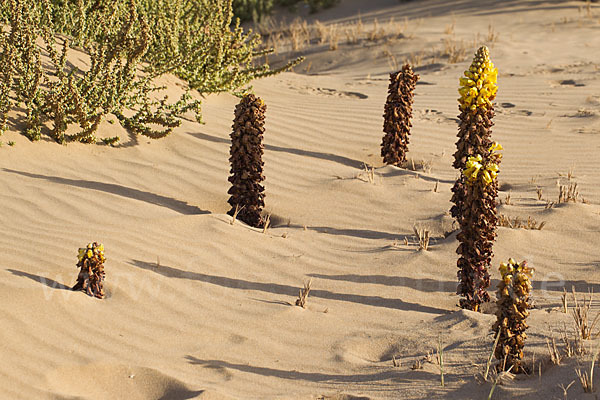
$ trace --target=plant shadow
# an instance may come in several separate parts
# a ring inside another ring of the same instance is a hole
[[[210,212],[189,204],[183,201],[153,193],[132,188],[120,185],[80,179],[71,179],[53,176],[31,173],[3,168],[3,171],[35,179],[42,179],[54,183],[104,192],[132,199],[167,208],[184,215],[210,214]]]
[[[249,290],[275,294],[295,298],[298,294],[298,288],[291,286],[272,283],[268,283],[256,282],[189,271],[163,265],[157,266],[155,262],[149,262],[138,260],[132,260],[131,265],[169,278],[193,280],[232,289]],[[427,306],[416,303],[407,302],[401,299],[392,298],[388,298],[358,294],[338,293],[325,290],[311,289],[310,296],[316,298],[354,303],[368,306],[408,311],[413,311],[441,315],[449,313],[449,310]]]
[[[22,271],[11,269],[6,270],[14,275],[27,278],[53,289],[66,290],[72,290],[71,288],[63,284],[49,278],[44,277],[40,275],[33,274]]]

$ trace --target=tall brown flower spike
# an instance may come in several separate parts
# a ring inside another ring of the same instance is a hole
[[[494,151],[498,150],[491,138],[492,119],[494,115],[492,102],[497,93],[497,71],[489,57],[489,50],[484,45],[476,52],[473,62],[460,81],[459,97],[460,121],[454,167],[462,172],[452,189],[453,195],[451,213],[460,225],[461,231],[456,238],[461,242],[457,250],[459,257],[457,264],[459,285],[456,292],[463,297],[459,302],[462,308],[478,311],[481,303],[489,301],[489,295],[486,290],[490,283],[488,269],[493,254],[492,249],[497,222],[496,205],[498,186],[495,176],[500,158]],[[481,169],[481,179],[476,179]],[[495,171],[487,169],[494,165]]]
[[[85,248],[79,248],[78,261],[77,265],[80,269],[76,284],[71,290],[78,290],[85,291],[88,295],[96,297],[101,299],[105,297],[105,293],[103,287],[103,283],[105,276],[104,268],[103,264],[106,260],[104,256],[104,248],[102,244],[95,242],[90,244]]]
[[[231,136],[230,160],[231,166],[229,181],[232,185],[228,192],[231,196],[228,202],[233,208],[227,213],[233,216],[237,213],[237,218],[254,227],[261,227],[265,224],[261,214],[264,203],[264,188],[260,183],[264,181],[262,156],[264,151],[263,140],[266,106],[263,100],[251,94],[245,96],[236,107]]]
[[[527,336],[525,332],[528,328],[526,320],[529,314],[529,295],[532,288],[531,281],[533,270],[529,268],[526,261],[517,264],[515,260],[509,259],[508,263],[501,263],[500,268],[502,279],[498,285],[497,300],[497,320],[493,326],[494,332],[499,333],[498,344],[495,350],[495,356],[500,362],[499,370],[510,370],[513,374],[527,372],[522,364],[524,343]]]
[[[410,130],[412,126],[411,122],[414,91],[419,75],[414,74],[409,64],[406,64],[401,71],[390,74],[390,82],[388,90],[388,95],[384,111],[384,135],[381,146],[381,155],[387,165],[400,165],[406,161],[406,154],[408,149]]]

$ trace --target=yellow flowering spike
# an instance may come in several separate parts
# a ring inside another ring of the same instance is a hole
[[[98,246],[98,250],[101,252],[105,251],[104,250],[104,248],[103,244],[101,244]]]
[[[92,258],[93,256],[93,251],[90,249],[88,249],[87,252],[87,254],[86,254],[88,258]]]
[[[93,247],[93,243],[89,243],[87,246],[88,249],[91,249]]]
[[[459,81],[461,88],[458,90],[461,96],[458,100],[462,111],[468,110],[475,111],[479,108],[488,109],[491,107],[491,103],[495,98],[497,91],[497,76],[498,72],[491,61],[489,55],[489,50],[486,46],[482,46],[476,52],[472,63],[468,70],[464,72],[464,77],[461,77]]]

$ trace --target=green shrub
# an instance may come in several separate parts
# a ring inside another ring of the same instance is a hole
[[[257,50],[260,45],[260,36],[244,32],[238,23],[232,27],[232,0],[2,0],[0,4],[0,18],[9,28],[0,32],[0,130],[7,130],[7,113],[18,104],[24,104],[26,111],[26,136],[33,140],[40,139],[43,125],[50,120],[53,124],[49,135],[61,143],[72,140],[91,143],[96,141],[95,133],[101,121],[109,114],[115,115],[123,126],[129,130],[154,138],[166,136],[181,123],[179,116],[192,109],[200,121],[200,103],[186,93],[176,103],[169,103],[167,98],[155,99],[158,88],[152,84],[153,79],[167,73],[173,73],[187,81],[190,88],[204,94],[228,92],[240,95],[248,90],[247,86],[252,80],[282,72],[302,60],[296,60],[272,71],[267,64],[255,65],[254,60],[265,53]],[[78,46],[91,56],[90,68],[83,71],[66,62],[68,52],[72,46]],[[41,37],[50,60],[49,66],[42,66],[41,51],[35,41]],[[66,135],[68,127],[74,124],[79,125],[79,132]],[[103,141],[113,145],[119,138],[110,138]],[[161,126],[160,130],[152,129],[152,125]],[[146,74],[138,74],[141,68]]]

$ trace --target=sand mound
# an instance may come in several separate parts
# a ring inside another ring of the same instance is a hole
[[[50,372],[47,376],[48,384],[58,395],[72,397],[90,399],[104,399],[113,398],[137,400],[156,400],[160,399],[181,400],[196,398],[207,399],[226,399],[222,397],[216,397],[212,395],[204,395],[203,391],[193,391],[189,389],[181,382],[154,369],[114,364],[87,364],[74,366],[64,366]]]

